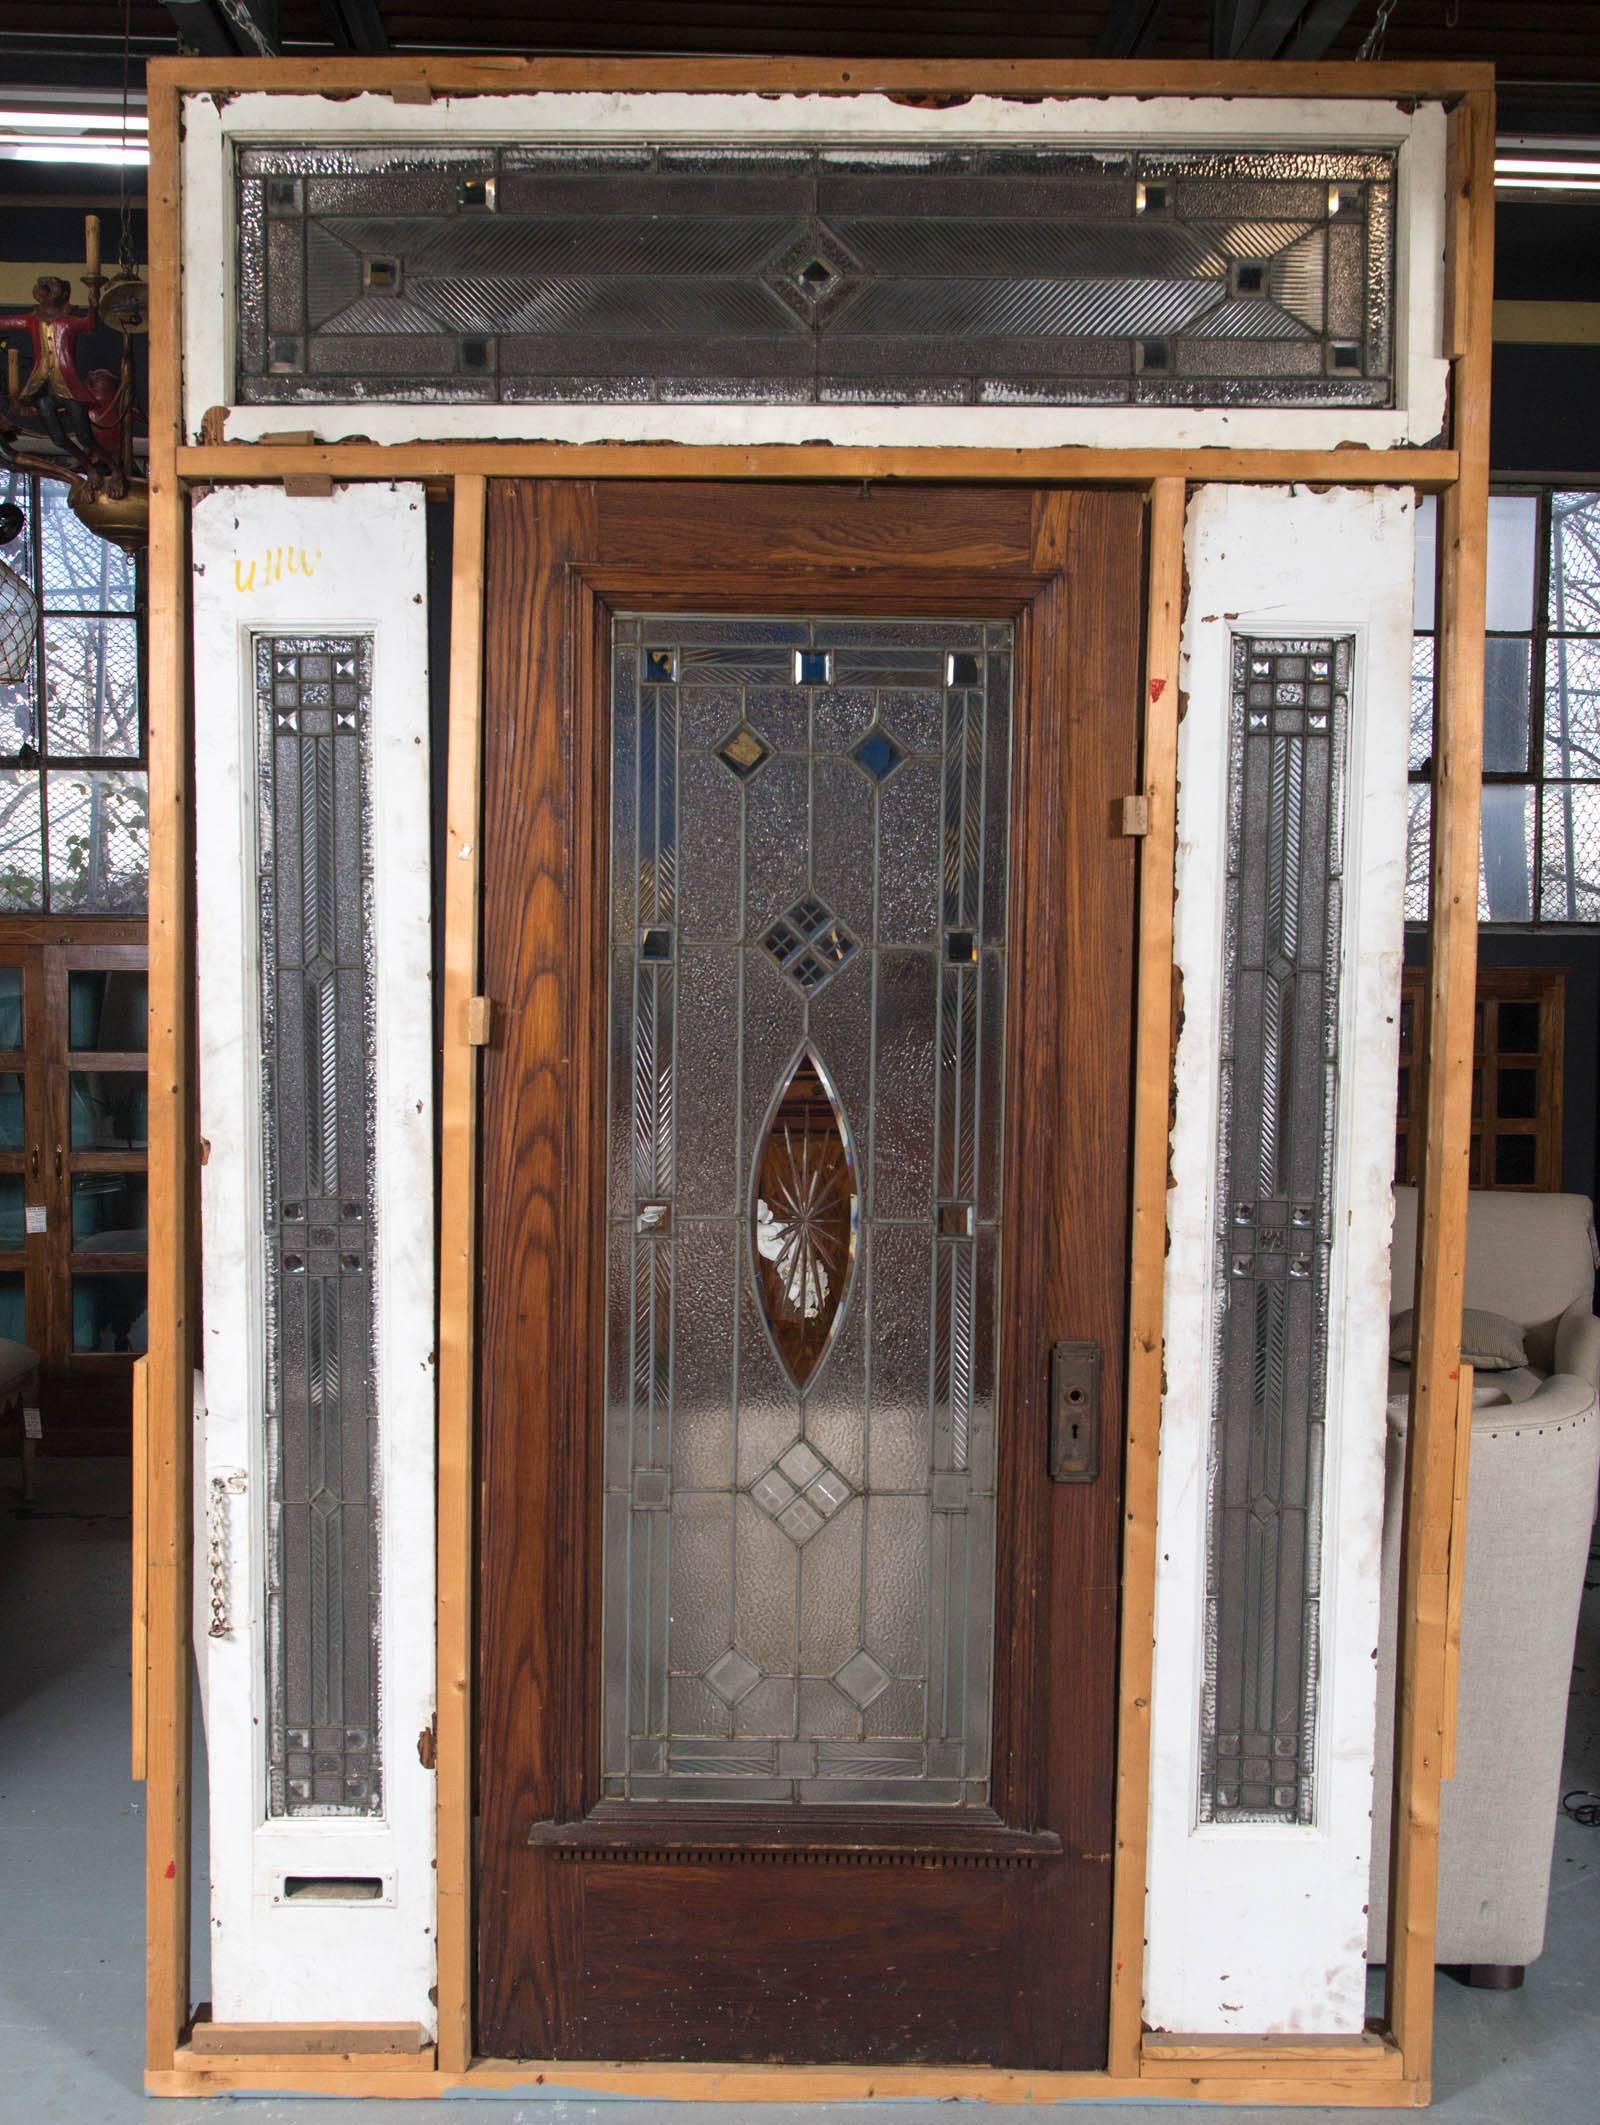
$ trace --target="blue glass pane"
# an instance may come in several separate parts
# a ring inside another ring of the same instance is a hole
[[[14,966],[0,966],[0,1050],[17,1050],[22,1046],[22,968]]]
[[[24,1182],[20,1175],[0,1176],[0,1249],[8,1250],[19,1249],[24,1245]]]
[[[15,1342],[26,1343],[25,1275],[22,1271],[0,1273],[0,1337]]]

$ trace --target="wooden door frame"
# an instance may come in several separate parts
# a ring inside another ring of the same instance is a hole
[[[148,1493],[144,1623],[136,1655],[148,1778],[146,2086],[152,2094],[218,2093],[227,2088],[437,2096],[457,2087],[517,2087],[548,2078],[536,2065],[474,2060],[470,2029],[471,1346],[476,1049],[488,1030],[477,987],[477,803],[484,479],[491,471],[557,477],[974,479],[1129,485],[1151,494],[1112,2043],[1105,2074],[1034,2076],[975,2070],[584,2068],[584,2086],[651,2098],[984,2097],[995,2101],[1185,2095],[1214,2103],[1424,2105],[1430,2096],[1439,1794],[1447,1722],[1448,1565],[1461,1536],[1454,1489],[1475,951],[1488,483],[1494,124],[1492,67],[1389,65],[419,59],[155,63],[150,68],[150,1346],[145,1464],[135,1475]],[[818,446],[190,443],[181,411],[180,103],[184,94],[384,88],[400,97],[580,88],[1059,95],[1422,97],[1449,107],[1450,174],[1445,218],[1452,423],[1447,446],[1426,451],[842,449]],[[1418,1221],[1418,1360],[1408,1429],[1387,2007],[1381,2029],[1362,2039],[1188,2038],[1142,2032],[1142,1989],[1166,1148],[1173,1029],[1172,897],[1183,529],[1186,483],[1402,484],[1442,495],[1439,702],[1429,918],[1428,1143]],[[442,1122],[438,1710],[439,2032],[437,2047],[401,2056],[374,2031],[219,2031],[202,2049],[189,2043],[190,1453],[198,1238],[187,616],[187,491],[203,482],[421,478],[455,497]]]
[[[1044,1478],[1047,1344],[1066,1332],[1103,1339],[1106,1423],[1124,1404],[1136,850],[1114,811],[1138,777],[1143,509],[1125,489],[941,488],[925,502],[890,489],[869,504],[853,482],[794,486],[502,481],[490,498],[484,776],[491,798],[478,830],[488,876],[480,943],[500,1022],[482,1100],[494,1117],[481,1184],[477,1677],[484,1713],[474,1740],[485,1968],[523,1970],[515,1951],[565,1922],[524,1918],[522,1900],[559,1911],[572,1874],[546,1854],[727,1850],[858,1855],[863,1848],[1020,1864],[1050,1856],[1048,1910],[1081,1913],[1076,1940],[1099,1943],[1039,2020],[1086,2052],[1098,2048],[1109,1998],[1108,1869],[1113,1820],[1121,1422],[1093,1486],[1053,1486]],[[992,1804],[959,1812],[837,1801],[803,1810],[605,1801],[600,1795],[601,1431],[571,1418],[604,1402],[612,615],[636,610],[1008,619],[1016,626],[1006,1022],[1005,1308],[996,1329],[999,1381]],[[1059,1105],[1075,1065],[1071,1028],[1103,1027],[1092,1107]],[[548,1958],[543,1984],[563,1998],[573,1958]],[[968,1882],[973,1898],[999,1888],[992,1867]],[[1097,1235],[1085,1251],[1062,1237],[1077,1228]],[[534,1814],[541,1854],[525,1851]],[[528,917],[554,904],[559,923]]]

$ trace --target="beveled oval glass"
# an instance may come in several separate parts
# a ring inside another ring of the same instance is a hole
[[[750,1238],[755,1290],[772,1344],[797,1393],[805,1393],[828,1354],[848,1304],[855,1276],[859,1207],[855,1161],[846,1119],[823,1062],[809,1043],[803,1046],[776,1089],[757,1144],[751,1188]]]

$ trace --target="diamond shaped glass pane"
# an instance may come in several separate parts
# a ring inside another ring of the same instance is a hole
[[[902,750],[890,734],[880,726],[874,726],[853,749],[852,757],[875,782],[883,782],[892,774],[904,757]]]

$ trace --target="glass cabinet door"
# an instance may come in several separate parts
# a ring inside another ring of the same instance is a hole
[[[73,1360],[129,1359],[144,1352],[147,1342],[146,1287],[148,1166],[147,1051],[148,983],[141,949],[108,947],[63,955],[62,980],[66,1044],[64,1137],[53,1148],[56,1208],[69,1258],[68,1348]]]

